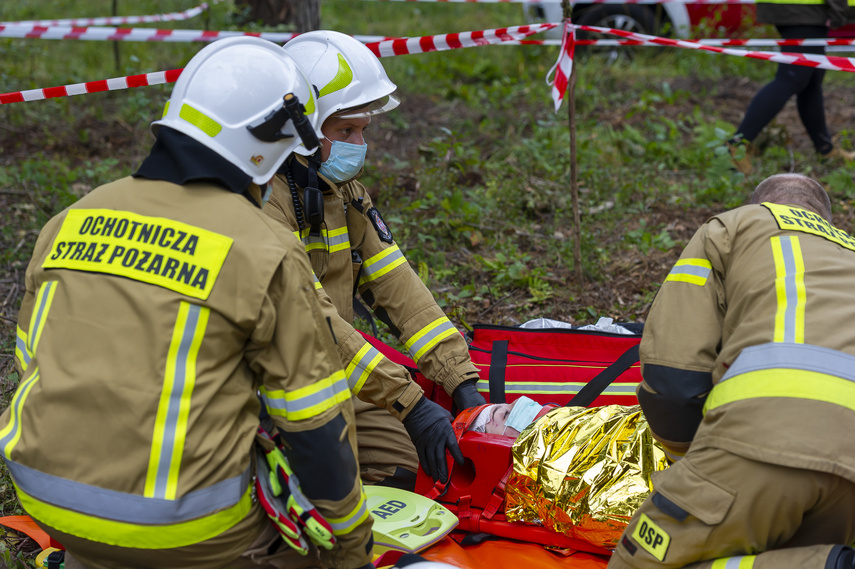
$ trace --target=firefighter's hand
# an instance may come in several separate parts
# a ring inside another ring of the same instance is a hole
[[[460,465],[465,461],[457,442],[451,423],[452,417],[450,413],[435,403],[423,397],[404,419],[403,423],[417,450],[420,463],[425,472],[435,480],[439,480],[445,483],[448,477],[446,455],[446,449],[450,452],[455,461]]]
[[[486,404],[486,400],[477,390],[475,380],[468,380],[463,382],[456,388],[452,394],[453,400],[458,412],[474,407]]]

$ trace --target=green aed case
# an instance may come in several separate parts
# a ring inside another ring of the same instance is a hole
[[[380,555],[390,550],[399,551],[406,553],[416,553],[430,547],[451,532],[458,524],[458,519],[452,512],[437,502],[415,493],[395,488],[365,485],[365,490],[367,507],[374,520],[373,529],[375,555]]]

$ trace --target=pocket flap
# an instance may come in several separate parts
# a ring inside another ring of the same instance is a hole
[[[736,497],[735,493],[716,484],[689,468],[687,463],[680,461],[666,470],[653,473],[651,477],[655,490],[674,504],[707,525],[716,525],[722,522],[732,505]]]

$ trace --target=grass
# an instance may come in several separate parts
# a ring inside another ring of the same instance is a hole
[[[470,49],[386,58],[382,62],[401,92],[401,109],[377,119],[371,130],[369,161],[363,181],[378,193],[375,199],[406,255],[451,318],[462,328],[480,322],[511,325],[542,316],[593,324],[600,316],[642,320],[659,283],[698,224],[711,213],[743,203],[755,185],[770,174],[793,169],[814,176],[830,188],[837,225],[850,232],[855,210],[855,182],[849,169],[816,161],[792,109],[768,129],[769,145],[750,177],[734,172],[724,145],[755,89],[770,79],[775,70],[770,63],[686,50],[637,48],[632,59],[609,67],[581,52],[576,61],[577,174],[582,225],[583,282],[576,282],[567,105],[556,115],[544,78],[558,55],[555,46],[487,46]],[[158,86],[0,106],[0,403],[5,409],[18,381],[13,365],[15,318],[23,290],[23,274],[40,226],[50,217],[94,187],[133,172],[151,145],[148,123],[159,115],[171,86]],[[0,39],[0,92],[10,92],[183,67],[200,45]],[[452,4],[325,0],[322,5],[323,26],[356,35],[419,36],[525,24],[519,4]],[[0,2],[0,20],[12,20],[106,15],[104,3],[77,0]],[[205,18],[149,26],[153,27],[265,30],[254,23],[238,27],[229,2],[219,2]],[[828,71],[825,81],[827,107],[838,114],[855,103],[851,74]],[[120,15],[185,11],[192,3],[170,0],[119,3]],[[0,515],[22,513],[5,470],[0,485]],[[843,119],[831,124],[849,149],[853,134]],[[395,342],[383,328],[381,338]]]

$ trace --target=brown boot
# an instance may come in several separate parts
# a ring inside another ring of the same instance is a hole
[[[746,175],[750,175],[753,171],[753,167],[751,161],[752,157],[757,155],[756,149],[752,143],[744,140],[738,143],[727,142],[727,146],[732,158],[734,165],[738,171]]]
[[[820,155],[822,160],[850,162],[855,161],[855,151],[848,151],[843,149],[839,146],[834,146],[829,153]]]

